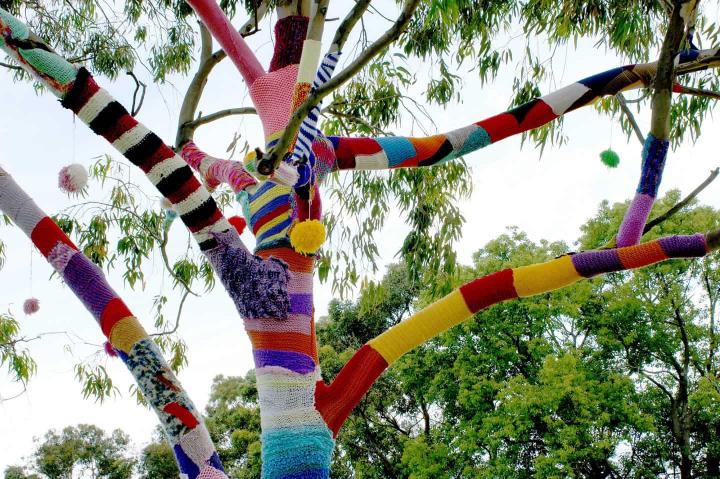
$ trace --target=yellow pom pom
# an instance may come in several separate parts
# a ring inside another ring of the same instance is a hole
[[[294,225],[290,232],[290,241],[293,248],[299,253],[307,255],[316,253],[320,249],[326,238],[326,231],[324,226],[319,220],[305,220]]]

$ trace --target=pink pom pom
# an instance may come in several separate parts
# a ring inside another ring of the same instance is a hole
[[[59,173],[59,178],[58,183],[60,188],[64,191],[70,193],[77,193],[84,189],[87,185],[88,179],[88,173],[84,166],[79,164],[72,164],[62,168]]]
[[[104,349],[107,355],[111,357],[117,357],[117,353],[110,342],[106,341],[104,344]]]
[[[39,300],[36,298],[30,298],[26,300],[25,301],[23,305],[23,310],[26,315],[31,315],[35,313],[39,310]]]

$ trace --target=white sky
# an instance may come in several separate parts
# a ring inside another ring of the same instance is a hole
[[[29,347],[38,364],[38,374],[33,377],[24,396],[0,403],[0,472],[9,464],[19,464],[33,449],[33,437],[40,437],[49,429],[89,422],[109,430],[119,427],[130,434],[138,448],[147,443],[157,422],[153,413],[139,405],[126,393],[132,378],[121,362],[96,353],[104,339],[94,320],[75,297],[56,278],[50,279],[51,268],[18,228],[1,227],[0,237],[8,246],[7,264],[0,272],[0,310],[11,310],[21,322],[25,337],[49,331],[66,331],[73,336],[55,335],[32,342]],[[571,243],[578,237],[580,225],[594,213],[601,200],[622,201],[631,196],[637,183],[641,146],[633,136],[628,144],[618,125],[596,114],[590,107],[567,116],[565,131],[570,141],[560,149],[548,147],[542,159],[530,148],[520,149],[520,137],[512,138],[465,157],[472,170],[475,191],[470,201],[461,204],[466,221],[463,237],[456,245],[460,262],[469,263],[473,252],[514,224],[535,239],[564,240]],[[117,153],[47,94],[36,95],[29,84],[13,84],[8,73],[0,70],[2,113],[0,117],[0,162],[49,215],[72,203],[57,187],[57,173],[62,166],[75,162],[90,165],[98,155]],[[188,344],[190,365],[178,376],[198,406],[204,409],[214,375],[244,375],[252,366],[250,344],[230,300],[219,285],[210,295],[188,299],[180,332]],[[495,84],[481,86],[474,72],[465,73],[461,104],[445,110],[429,108],[439,132],[458,127],[504,111],[511,98],[511,67],[506,67]],[[670,155],[660,195],[673,187],[689,193],[719,163],[713,131],[719,124],[708,120],[703,137],[694,145],[688,144]],[[150,85],[139,119],[170,143],[174,140],[177,114],[189,78],[173,78],[173,84]],[[593,48],[592,42],[583,42],[578,51],[559,49],[555,57],[555,83],[560,86],[626,62]],[[196,142],[210,153],[221,157],[236,130],[254,146],[263,144],[260,125],[255,117],[234,117],[197,130]],[[250,105],[245,86],[227,60],[214,71],[200,107],[206,113],[229,107]],[[101,403],[82,399],[79,383],[73,378],[73,366],[78,359],[92,356],[107,368],[124,396]],[[109,280],[139,318],[150,329],[153,297],[162,292],[171,295],[170,282],[163,278],[160,258],[152,258],[153,268],[145,291],[129,291],[116,273]],[[394,226],[378,237],[383,263],[392,262],[407,229],[393,221]],[[124,75],[115,82],[100,80],[122,103],[129,105],[134,84]],[[271,52],[269,28],[248,40],[266,66]],[[610,171],[600,162],[598,154],[610,145],[622,159],[619,168]],[[330,285],[316,285],[316,316],[326,315]],[[720,208],[720,183],[713,184],[702,194],[701,201]],[[23,317],[22,302],[31,295],[40,299],[41,311],[30,317]],[[19,390],[2,372],[0,376],[0,396],[9,397]],[[140,170],[134,169],[131,177],[151,195],[158,196]],[[181,247],[187,236],[177,221],[172,230],[175,248]],[[413,64],[419,73],[418,89],[414,92],[419,100],[427,65]],[[365,23],[371,32],[386,26],[374,16]],[[412,134],[410,121],[394,129],[399,134]],[[647,131],[649,115],[638,115],[640,126]],[[152,79],[146,71],[136,71],[149,85]],[[342,15],[337,7],[328,17]],[[553,85],[544,85],[543,92],[549,91]],[[166,312],[174,314],[173,304]]]

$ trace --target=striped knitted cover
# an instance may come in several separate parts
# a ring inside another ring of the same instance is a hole
[[[141,325],[107,282],[100,268],[90,261],[17,184],[10,175],[0,168],[0,210],[11,218],[16,225],[27,235],[68,286],[92,314],[115,351],[130,370],[145,398],[155,411],[172,446],[181,471],[190,478],[217,479],[227,478],[199,413],[168,366],[156,344],[147,334]]]
[[[248,222],[257,238],[257,257],[250,254],[186,165],[132,118],[98,86],[83,69],[78,72],[39,44],[19,44],[27,35],[26,27],[0,10],[0,26],[6,51],[42,80],[71,109],[147,173],[151,181],[175,204],[182,218],[195,235],[240,312],[253,345],[261,409],[264,478],[327,478],[334,437],[345,419],[379,374],[404,352],[495,302],[549,291],[602,272],[639,267],[672,257],[701,256],[707,249],[703,235],[670,238],[638,246],[566,256],[544,264],[505,271],[474,281],[363,346],[330,386],[321,381],[317,358],[312,287],[314,258],[298,254],[289,247],[287,232],[303,206],[292,188],[267,181],[238,187],[246,201]],[[534,128],[603,95],[646,84],[654,72],[653,64],[614,70],[559,91],[511,111],[436,139],[361,139],[316,137],[312,145],[319,180],[331,168],[423,166],[433,164],[442,152],[453,158],[511,135]],[[299,90],[294,88],[299,69],[296,61],[278,63],[278,70],[254,76],[244,73],[263,124],[267,141],[274,141],[286,126]],[[191,144],[182,153],[207,178],[214,160],[202,165],[206,156]],[[241,175],[236,163],[224,163],[224,167]],[[216,174],[211,181],[229,181],[231,176]],[[714,52],[685,54],[683,62],[689,59]],[[213,0],[194,0],[193,6],[211,4]],[[219,34],[234,36],[227,28]]]
[[[336,156],[335,169],[357,169],[361,170],[388,169],[437,165],[485,147],[508,137],[531,130],[546,124],[569,112],[593,103],[603,96],[613,95],[623,91],[648,85],[655,73],[657,67],[656,63],[630,65],[615,68],[584,79],[500,114],[443,134],[418,138],[397,136],[393,137],[362,138],[330,137]],[[680,65],[715,55],[720,52],[720,48],[700,51],[692,50],[682,52],[679,58]]]
[[[640,268],[671,258],[702,257],[710,251],[704,234],[689,236],[672,236],[634,246],[598,251],[589,251],[563,256],[544,263],[503,270],[480,278],[466,284],[365,344],[344,367],[330,386],[319,382],[316,394],[317,405],[330,428],[337,434],[345,419],[381,373],[406,352],[467,319],[480,310],[504,301],[546,293],[572,284],[580,280],[605,273]]]
[[[314,185],[316,181],[314,177],[315,165],[315,156],[312,149],[312,145],[319,133],[317,126],[320,113],[320,103],[311,110],[301,124],[292,154],[290,160],[292,164],[297,166],[299,170],[299,178],[296,184],[291,186],[299,187],[310,183]],[[312,89],[318,89],[329,80],[338,62],[340,52],[328,52],[323,59],[318,69],[312,85]]]

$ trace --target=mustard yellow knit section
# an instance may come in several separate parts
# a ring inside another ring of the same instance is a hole
[[[519,297],[527,297],[555,290],[573,283],[583,278],[578,274],[569,255],[567,255],[544,263],[515,268],[513,272],[514,286]]]
[[[440,333],[472,316],[459,290],[456,290],[408,318],[372,340],[368,344],[380,354],[386,361],[390,365],[401,356],[416,346],[421,344]]]
[[[141,339],[145,338],[147,335],[140,323],[139,323],[135,317],[129,316],[118,321],[113,327],[110,334],[110,343],[116,348],[128,353],[134,344]]]

